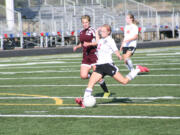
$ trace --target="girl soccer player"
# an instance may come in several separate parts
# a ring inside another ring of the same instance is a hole
[[[90,77],[91,74],[90,73],[91,67],[93,70],[94,71],[96,67],[95,64],[97,61],[97,57],[95,53],[96,53],[97,44],[95,38],[95,31],[90,25],[90,16],[86,15],[84,15],[83,17],[82,15],[81,21],[83,26],[83,30],[80,31],[80,39],[79,37],[80,42],[79,45],[75,46],[73,49],[73,51],[76,51],[77,49],[82,47],[83,49],[83,57],[81,66],[80,71],[80,75],[82,79],[86,79]],[[103,98],[108,98],[110,96],[110,92],[108,90],[105,82],[104,79],[100,79],[102,80],[99,80],[99,83],[104,92]]]
[[[134,15],[130,14],[129,13],[126,17],[126,21],[127,25],[125,26],[124,33],[124,38],[121,45],[120,50],[121,52],[122,50],[123,55],[123,59],[125,64],[130,71],[134,70],[133,64],[131,58],[130,58],[134,53],[136,49],[138,36],[138,29],[137,22],[134,17]],[[149,69],[147,67],[143,67],[139,65],[138,66],[144,69],[143,70],[142,72],[149,72]]]
[[[110,35],[111,33],[111,28],[109,25],[105,24],[100,28],[97,29],[96,34],[96,39],[98,44],[97,49],[97,55],[98,59],[96,64],[96,68],[94,72],[92,74],[89,81],[87,88],[85,89],[84,98],[88,97],[86,96],[91,96],[91,94],[93,90],[94,85],[105,76],[108,75],[112,77],[117,81],[123,84],[127,84],[130,80],[134,79],[136,76],[141,70],[138,66],[135,70],[133,70],[125,77],[122,76],[120,72],[118,72],[118,68],[114,65],[114,63],[112,59],[112,55],[114,52],[120,61],[122,58],[117,47],[115,42]],[[77,104],[84,108],[85,107],[83,104],[83,99],[81,98],[76,98],[75,100]],[[99,36],[99,35],[99,31],[101,34],[101,40]]]

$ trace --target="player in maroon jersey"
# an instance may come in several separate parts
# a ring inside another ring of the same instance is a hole
[[[96,66],[95,66],[97,59],[96,52],[97,44],[95,38],[95,31],[90,25],[90,16],[86,15],[84,15],[83,17],[82,15],[81,21],[83,26],[83,30],[80,31],[80,33],[79,37],[80,43],[72,49],[74,50],[72,51],[76,51],[77,49],[82,47],[83,49],[83,57],[81,66],[80,71],[80,75],[82,79],[87,79],[89,78],[91,74],[90,71],[92,67],[93,71],[95,71]],[[99,82],[99,83],[101,87],[104,91],[104,95],[103,96],[104,98],[108,98],[110,96],[110,92],[108,90],[105,82],[104,79],[101,79]]]

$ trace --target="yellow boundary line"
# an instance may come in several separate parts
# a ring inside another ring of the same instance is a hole
[[[54,98],[49,96],[37,95],[23,94],[9,93],[0,93],[0,95],[16,96],[20,96],[35,97],[50,98],[54,100],[55,102],[55,104],[50,104],[49,105],[62,105],[63,104],[63,100],[58,98]],[[43,104],[7,104],[0,103],[0,105],[43,105]],[[45,105],[48,105],[48,104],[44,104]]]

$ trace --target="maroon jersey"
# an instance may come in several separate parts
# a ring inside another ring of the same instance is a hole
[[[91,46],[85,47],[83,46],[84,42],[93,42],[91,41],[95,40],[95,30],[91,27],[89,27],[89,28],[81,30],[80,33],[80,41],[83,48],[83,57],[82,64],[88,64],[90,65],[96,63],[97,57],[95,53],[96,51],[96,46]]]

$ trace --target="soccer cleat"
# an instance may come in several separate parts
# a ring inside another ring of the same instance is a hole
[[[143,67],[145,72],[149,72],[149,69],[147,67]]]
[[[81,98],[77,98],[76,97],[75,102],[81,106],[82,108],[86,108],[85,107],[83,103],[83,99],[80,97]]]
[[[111,93],[109,92],[104,92],[103,98],[108,98],[109,97]]]
[[[141,73],[144,72],[145,72],[145,71],[144,67],[143,67],[139,65],[138,65],[135,67],[139,69]]]

